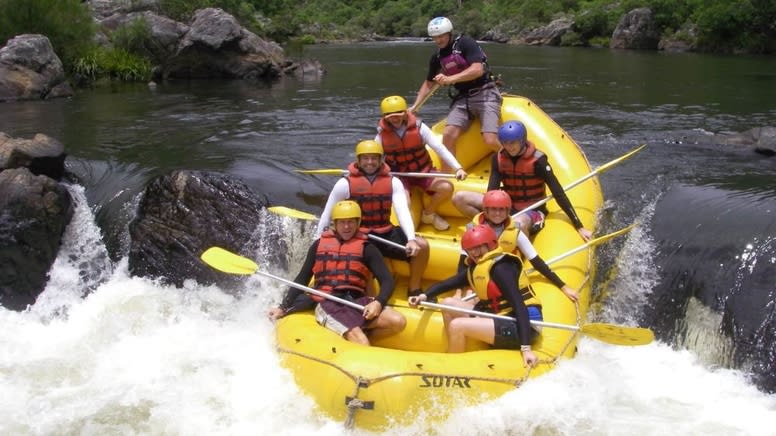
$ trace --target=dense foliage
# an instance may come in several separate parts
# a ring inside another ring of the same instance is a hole
[[[131,45],[137,44],[138,34],[145,30],[137,30],[137,23],[126,31],[122,29],[114,33],[114,46],[110,48],[97,47],[94,41],[96,28],[90,9],[80,0],[0,0],[0,40],[3,44],[13,36],[26,33],[41,34],[48,37],[55,51],[62,61],[67,71],[77,74],[81,78],[91,81],[103,77],[107,77],[127,81],[144,81],[150,79],[151,65],[142,52]],[[146,39],[149,34],[145,28]]]
[[[0,0],[0,45],[4,45],[7,40],[17,35],[25,33],[34,34],[41,34],[48,37],[55,51],[65,64],[72,62],[87,51],[94,35],[95,29],[90,11],[78,0]]]
[[[776,0],[391,0],[160,0],[161,13],[186,23],[198,8],[219,7],[235,16],[242,24],[262,36],[281,42],[293,41],[307,43],[323,41],[357,39],[370,35],[393,37],[426,35],[426,24],[433,16],[446,16],[452,19],[458,31],[480,38],[494,28],[514,37],[522,30],[547,24],[554,19],[565,17],[574,19],[573,31],[565,36],[562,43],[568,45],[606,44],[622,15],[638,7],[652,8],[658,28],[664,36],[695,42],[697,50],[715,52],[776,53]],[[147,80],[154,57],[149,50],[149,30],[143,22],[131,23],[110,35],[112,48],[99,48],[94,45],[95,26],[87,5],[80,0],[0,0],[0,44],[19,33],[39,33],[47,36],[68,70],[89,78],[106,76],[132,80]]]
[[[569,17],[575,21],[573,37],[567,39],[571,43],[584,45],[597,40],[608,40],[621,17],[630,10],[640,7],[652,8],[659,29],[663,35],[680,38],[696,35],[699,50],[715,52],[743,51],[757,53],[773,53],[776,49],[776,1],[772,0],[457,0],[199,0],[162,0],[171,10],[189,4],[220,6],[240,17],[259,34],[281,41],[296,38],[308,40],[324,40],[358,38],[366,34],[375,34],[385,36],[425,36],[425,25],[431,17],[442,15],[450,17],[459,31],[482,38],[488,30],[498,27],[512,29],[515,34],[523,29],[546,24],[556,18]]]

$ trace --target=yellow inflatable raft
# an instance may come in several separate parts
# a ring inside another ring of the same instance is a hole
[[[533,348],[541,360],[538,366],[529,370],[524,368],[520,351],[492,350],[482,343],[469,343],[467,353],[445,354],[447,345],[440,311],[411,309],[406,304],[407,263],[390,262],[397,279],[397,286],[390,304],[407,318],[407,326],[403,332],[367,347],[350,343],[328,330],[317,325],[312,313],[294,314],[277,322],[277,346],[284,366],[288,368],[303,391],[312,397],[325,415],[357,427],[376,430],[413,421],[422,408],[424,420],[444,419],[456,406],[475,403],[499,396],[518,387],[526,380],[551,370],[559,358],[574,356],[579,334],[572,331],[545,327]],[[502,121],[519,120],[527,126],[529,139],[547,155],[561,184],[565,186],[592,171],[583,152],[571,137],[533,102],[523,97],[506,95],[502,108]],[[594,270],[593,252],[591,247],[550,265],[568,285],[579,290],[580,300],[577,307],[553,285],[536,272],[530,275],[534,288],[542,302],[545,321],[574,325],[581,325],[588,307]],[[423,277],[426,285],[454,275],[460,252],[459,239],[467,222],[451,204],[444,204],[439,212],[452,224],[448,231],[438,232],[428,225],[421,225],[418,230],[431,244],[431,259]],[[488,179],[491,151],[482,143],[478,121],[458,140],[457,158],[470,174],[464,182],[454,182],[456,190],[485,191]],[[550,260],[584,243],[566,216],[554,201],[549,201],[546,227],[533,241],[544,260]],[[597,178],[592,178],[566,192],[585,227],[595,231],[595,216],[602,203],[602,192]],[[420,195],[413,193],[413,209],[417,223],[420,212]],[[434,125],[434,131],[441,136],[443,121]]]

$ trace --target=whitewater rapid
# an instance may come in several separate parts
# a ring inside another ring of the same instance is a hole
[[[183,288],[170,287],[153,280],[129,276],[126,259],[112,265],[80,188],[70,187],[78,206],[45,292],[34,306],[22,313],[0,309],[0,435],[94,435],[117,434],[213,435],[300,434],[342,435],[343,425],[316,414],[314,403],[300,392],[274,351],[273,328],[265,312],[280,300],[284,287],[258,276],[247,278],[243,291],[233,295],[216,287],[187,282]],[[776,396],[759,392],[741,372],[720,368],[705,362],[695,353],[657,342],[643,347],[612,346],[583,337],[576,359],[561,361],[553,371],[496,400],[457,408],[446,422],[430,427],[421,413],[413,426],[390,429],[386,434],[426,434],[463,435],[482,434],[599,435],[776,435]],[[627,292],[629,280],[643,287],[643,271],[634,264],[640,256],[625,255],[618,269],[617,286]],[[296,227],[289,239],[292,268],[300,263],[310,233]],[[601,312],[600,317],[617,310],[616,304]],[[270,253],[256,253],[260,263]],[[295,271],[276,272],[290,278]],[[628,237],[649,238],[637,232]]]

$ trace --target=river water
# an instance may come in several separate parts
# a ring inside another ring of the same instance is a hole
[[[282,288],[264,279],[250,278],[240,296],[190,282],[181,290],[127,275],[128,225],[146,182],[177,168],[219,171],[236,176],[277,204],[319,213],[334,179],[295,174],[296,168],[340,168],[352,159],[354,143],[373,136],[380,98],[396,93],[413,100],[432,48],[428,41],[307,47],[303,56],[319,59],[328,69],[323,78],[285,79],[269,84],[228,81],[168,82],[156,86],[126,85],[83,91],[71,99],[0,104],[0,130],[16,138],[46,133],[65,143],[78,208],[46,289],[35,305],[23,313],[0,310],[0,434],[342,434],[341,424],[316,415],[312,402],[300,393],[273,351],[273,330],[263,313],[280,299]],[[599,235],[639,221],[628,237],[601,247],[592,319],[654,328],[659,340],[648,346],[626,349],[583,338],[576,359],[561,362],[556,370],[495,401],[458,409],[448,421],[431,428],[421,419],[411,427],[391,429],[392,434],[663,434],[776,435],[776,383],[768,374],[776,361],[767,341],[776,331],[776,162],[744,148],[719,145],[711,134],[776,125],[776,62],[775,58],[577,49],[516,47],[486,44],[494,71],[504,77],[507,91],[533,99],[581,144],[594,167],[603,164],[646,142],[648,149],[601,176],[606,202],[599,221]],[[293,277],[311,233],[292,221],[266,216],[264,232],[288,232],[290,270],[276,273]],[[446,114],[447,100],[441,91],[421,109],[426,121],[436,121]],[[734,344],[724,328],[734,322],[748,346]],[[256,253],[260,264],[285,253]]]

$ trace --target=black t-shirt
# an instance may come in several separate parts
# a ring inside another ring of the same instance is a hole
[[[490,80],[486,62],[487,58],[484,52],[478,43],[473,38],[461,34],[458,38],[451,38],[451,42],[446,48],[440,49],[431,56],[428,73],[425,80],[432,81],[437,74],[441,72],[441,66],[440,59],[450,55],[454,49],[460,52],[461,55],[470,65],[474,63],[483,63],[485,67],[485,71],[480,78],[470,81],[457,83],[453,85],[459,92],[464,92],[474,88],[479,87],[489,82]]]

